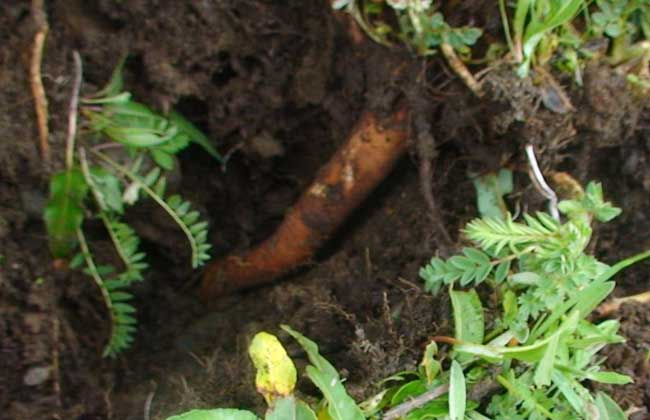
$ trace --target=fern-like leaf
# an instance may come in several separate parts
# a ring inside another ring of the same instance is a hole
[[[439,291],[443,284],[446,285],[459,281],[462,286],[472,283],[479,284],[483,282],[490,274],[498,262],[493,262],[485,252],[472,248],[463,248],[463,255],[455,256],[446,261],[434,256],[430,263],[420,270],[420,276],[425,282],[425,289],[435,294]]]
[[[105,223],[114,245],[126,268],[118,277],[124,281],[125,287],[134,281],[142,281],[143,277],[142,272],[148,268],[148,264],[143,260],[146,256],[143,252],[139,252],[139,246],[140,240],[131,227],[124,223],[105,217]]]
[[[191,204],[183,199],[178,195],[173,195],[165,198],[165,189],[166,183],[158,166],[149,171],[146,175],[142,176],[120,165],[100,152],[93,152],[99,157],[110,167],[128,178],[165,210],[174,221],[181,229],[186,236],[191,248],[191,260],[193,269],[199,267],[210,259],[208,252],[211,246],[207,241],[208,223],[199,220],[199,213],[191,208]]]
[[[523,252],[526,247],[533,245],[539,247],[541,243],[544,248],[556,248],[560,245],[559,240],[561,235],[559,234],[560,224],[544,213],[538,213],[536,218],[525,215],[526,224],[515,222],[508,216],[505,220],[488,218],[475,219],[468,224],[465,230],[466,235],[485,250],[493,250],[495,254],[500,253],[504,248],[508,248],[512,253],[517,254]]]
[[[77,231],[81,252],[73,258],[70,264],[71,268],[77,268],[85,264],[83,272],[92,278],[101,291],[104,302],[109,312],[111,320],[111,331],[109,340],[102,355],[112,357],[128,348],[133,340],[137,321],[133,315],[136,310],[128,301],[132,299],[132,295],[123,289],[129,284],[120,274],[109,279],[107,277],[116,272],[112,266],[99,266],[95,262],[82,231],[78,229]]]

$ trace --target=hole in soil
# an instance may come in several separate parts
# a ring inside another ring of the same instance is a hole
[[[226,85],[230,80],[237,76],[237,72],[233,68],[230,63],[230,54],[227,52],[220,52],[217,57],[220,64],[217,70],[211,75],[211,80],[214,85],[218,87],[222,87]]]

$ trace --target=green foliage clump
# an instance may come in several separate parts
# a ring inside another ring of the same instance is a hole
[[[147,107],[132,100],[130,93],[122,91],[122,61],[116,69],[108,86],[93,97],[82,100],[81,114],[85,116],[88,130],[83,143],[75,151],[74,138],[69,140],[66,161],[67,169],[53,175],[50,182],[50,199],[44,212],[51,253],[58,258],[65,258],[80,250],[71,260],[71,268],[83,267],[83,271],[93,279],[100,289],[111,319],[111,335],[104,351],[104,356],[114,356],[130,346],[136,329],[135,308],[130,302],[133,297],[128,291],[129,286],[143,279],[148,265],[145,261],[146,256],[140,249],[140,240],[133,229],[122,220],[126,209],[146,196],[162,207],[184,233],[191,249],[191,264],[194,269],[208,261],[207,222],[201,221],[199,212],[191,208],[191,204],[176,194],[167,194],[165,172],[173,169],[175,160],[174,155],[194,141],[219,160],[219,155],[200,131],[178,113],[173,112],[166,116],[158,114]],[[102,222],[121,261],[121,270],[111,265],[97,263],[83,232],[83,221],[90,216]],[[103,150],[119,150],[117,158]]]
[[[371,38],[380,43],[387,45],[391,44],[390,37],[400,39],[420,55],[430,55],[436,53],[437,49],[444,44],[448,45],[465,57],[470,57],[470,47],[482,36],[482,29],[469,26],[453,27],[448,24],[436,4],[430,0],[410,0],[402,1],[390,0],[375,2],[352,0],[340,0],[333,3],[333,8],[344,10],[351,14]],[[384,14],[385,10],[391,11],[397,19],[399,27],[395,29],[385,21]]]
[[[560,203],[559,208],[568,218],[563,224],[545,213],[523,216],[523,222],[516,222],[508,215],[504,218],[480,218],[469,223],[464,232],[478,247],[463,249],[463,253],[445,260],[436,257],[419,272],[427,290],[435,294],[445,287],[449,288],[454,314],[455,336],[441,339],[454,345],[451,360],[457,360],[473,383],[495,380],[503,390],[493,395],[485,412],[494,419],[555,418],[624,418],[621,409],[604,393],[593,394],[582,383],[587,380],[611,384],[631,383],[630,377],[601,369],[602,360],[596,354],[607,344],[620,343],[625,340],[617,334],[619,323],[615,319],[594,324],[586,319],[593,309],[609,295],[614,287],[611,277],[623,268],[650,255],[648,251],[610,267],[585,252],[592,234],[592,220],[608,222],[619,214],[620,210],[604,200],[601,185],[591,182],[581,196]],[[475,291],[461,292],[454,290],[454,286],[477,286],[483,283],[494,289],[501,306],[501,316],[494,321],[490,332],[484,335],[483,306]]]

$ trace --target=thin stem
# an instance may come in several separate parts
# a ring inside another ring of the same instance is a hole
[[[75,69],[72,93],[69,106],[68,119],[68,126],[66,142],[66,168],[68,169],[72,168],[74,161],[74,156],[75,140],[77,128],[78,105],[79,99],[79,94],[82,81],[82,62],[78,52],[74,50],[73,55]]]
[[[499,7],[502,23],[503,28],[507,44],[512,54],[516,56],[514,44],[510,32],[510,28],[509,21],[506,8],[505,0],[499,0]]]
[[[112,302],[103,281],[98,272],[98,270],[90,252],[85,236],[81,228],[77,228],[76,232],[79,242],[81,251],[86,263],[88,270],[88,272],[95,282],[101,291],[104,302],[108,310],[111,320],[111,330],[116,322],[114,318],[113,307]],[[112,337],[112,330],[110,335]]]

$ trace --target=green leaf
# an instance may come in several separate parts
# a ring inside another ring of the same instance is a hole
[[[503,196],[512,192],[513,188],[512,172],[505,169],[501,169],[498,174],[489,174],[474,178],[473,183],[477,193],[477,204],[479,212],[482,217],[501,219],[505,219],[508,214],[508,210],[504,200]]]
[[[274,335],[265,332],[261,332],[256,334],[251,343],[248,350],[257,372],[256,379],[256,389],[262,394],[269,405],[272,405],[275,399],[279,397],[287,397],[292,393],[296,383],[297,375],[295,367],[282,345]]]
[[[196,409],[182,414],[169,417],[165,420],[257,420],[258,418],[255,414],[249,411],[234,409],[218,409],[202,410]]]
[[[110,79],[107,85],[94,96],[99,97],[112,97],[121,93],[123,88],[124,83],[123,78],[123,71],[126,60],[128,56],[127,54],[124,54],[119,60],[116,66],[113,71]]]
[[[500,263],[495,271],[495,280],[497,284],[503,282],[506,278],[510,269],[511,261],[512,260],[507,260]]]
[[[427,386],[425,382],[421,379],[417,379],[403,384],[396,389],[390,400],[390,405],[394,406],[398,405],[407,400],[415,397],[422,394],[427,391]]]
[[[625,420],[628,418],[623,411],[618,405],[611,397],[604,393],[599,391],[596,395],[596,405],[598,409],[599,415],[599,420]]]
[[[174,157],[170,154],[164,151],[157,149],[151,149],[151,156],[157,165],[166,170],[173,170],[175,162],[174,161]]]
[[[539,387],[551,385],[551,376],[554,370],[554,364],[557,352],[560,336],[560,334],[553,334],[546,347],[543,357],[536,367],[534,377],[534,383]]]
[[[483,308],[479,297],[475,290],[473,289],[467,292],[450,290],[450,294],[453,310],[455,338],[461,341],[466,342],[481,344],[484,338],[484,321]]]
[[[587,376],[588,379],[598,382],[608,384],[623,385],[633,383],[633,380],[630,376],[621,374],[615,372],[603,371],[597,372],[590,372]]]
[[[91,179],[88,182],[95,191],[98,205],[102,211],[107,211],[122,214],[124,210],[122,195],[122,186],[120,180],[113,174],[101,167],[93,167],[89,169]]]
[[[211,144],[209,139],[195,126],[191,122],[175,111],[172,111],[169,115],[169,120],[191,139],[191,141],[196,143],[204,149],[208,153],[219,162],[223,162],[221,156]]]
[[[449,413],[449,400],[447,394],[434,400],[428,403],[421,407],[409,412],[405,419],[408,420],[419,420],[430,419],[445,418]]]
[[[313,342],[284,324],[281,328],[291,335],[303,348],[307,353],[311,364],[306,369],[307,375],[312,381],[322,392],[328,404],[328,412],[333,420],[364,420],[365,418],[361,410],[347,393],[335,368],[324,358],[319,354],[317,345]]]
[[[454,360],[451,365],[450,377],[449,400],[449,414],[450,420],[463,420],[464,418],[466,407],[466,388],[465,379],[462,368],[458,362]]]
[[[84,217],[82,203],[87,193],[88,188],[82,172],[77,168],[73,168],[53,175],[50,181],[50,198],[44,210],[44,219],[48,233],[50,250],[54,257],[59,258],[68,256],[77,246],[77,229],[81,227]]]
[[[287,396],[276,401],[274,406],[267,412],[265,420],[317,420],[316,414],[314,412],[304,401],[296,400],[294,396]]]
[[[439,361],[434,358],[438,351],[437,345],[435,341],[431,341],[427,346],[424,353],[423,358],[420,365],[424,371],[424,375],[428,384],[430,385],[436,377],[437,377],[441,370],[441,365]]]
[[[581,415],[585,415],[585,408],[589,401],[585,401],[573,388],[574,382],[563,373],[555,369],[552,374],[553,384],[558,387],[559,390],[575,411]]]

